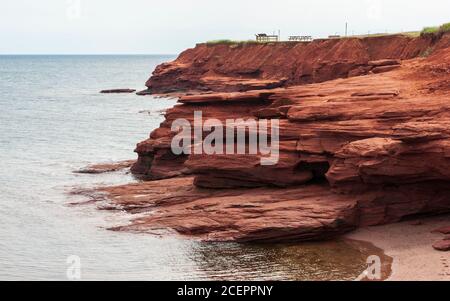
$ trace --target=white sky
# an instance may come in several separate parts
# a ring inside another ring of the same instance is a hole
[[[122,53],[175,54],[200,42],[217,39],[252,39],[255,33],[281,31],[281,35],[285,38],[289,35],[311,35],[318,37],[336,33],[344,34],[345,22],[349,22],[349,34],[419,30],[424,26],[437,25],[450,21],[450,0],[310,0],[306,1],[282,0],[168,0],[161,1],[145,0],[0,0],[0,54],[117,54]]]

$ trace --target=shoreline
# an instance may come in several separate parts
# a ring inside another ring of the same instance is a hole
[[[437,251],[432,246],[435,242],[444,239],[444,234],[432,232],[437,229],[448,226],[450,222],[450,213],[440,215],[427,217],[422,217],[406,221],[376,226],[358,228],[337,238],[344,241],[358,249],[363,253],[368,254],[372,252],[381,258],[381,267],[382,277],[379,281],[427,281],[431,280],[444,281],[450,281],[450,253]],[[362,276],[359,280],[365,281],[369,279]],[[118,170],[109,170],[105,172],[115,172]],[[121,165],[122,162],[118,162],[117,165]],[[104,164],[98,164],[100,167]],[[187,239],[193,239],[192,236]]]
[[[441,252],[433,249],[432,244],[443,238],[442,234],[430,232],[437,228],[447,226],[450,222],[450,214],[438,215],[440,216],[427,217],[391,224],[371,227],[359,228],[354,231],[344,235],[344,238],[367,242],[370,243],[383,250],[386,255],[393,258],[391,275],[385,280],[390,281],[450,281],[450,252]]]

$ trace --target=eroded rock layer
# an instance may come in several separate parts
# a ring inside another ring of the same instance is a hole
[[[391,39],[326,41],[297,46],[255,45],[255,57],[263,58],[267,47],[287,47],[285,61],[274,62],[273,70],[258,60],[253,65],[264,74],[273,73],[273,78],[283,78],[277,70],[290,66],[292,50],[300,48],[335,46],[336,60],[345,58],[344,54],[357,52],[364,45],[364,63],[373,68],[396,66],[384,72],[372,72],[368,75],[284,88],[262,89],[231,93],[221,92],[180,96],[180,104],[167,111],[165,120],[158,129],[152,132],[149,139],[138,144],[136,151],[140,157],[132,169],[134,173],[153,181],[102,189],[109,197],[108,208],[117,208],[144,215],[126,226],[114,228],[118,230],[151,231],[163,228],[208,240],[231,241],[288,241],[326,238],[362,226],[396,222],[411,215],[450,212],[450,39],[448,35],[434,42],[435,51],[428,58],[417,58],[400,62],[381,60],[391,56],[382,54],[387,44],[397,60],[413,57],[429,46],[425,40],[398,39],[397,43],[386,44]],[[176,155],[171,152],[171,141],[175,134],[170,127],[175,118],[183,118],[193,123],[194,111],[201,111],[204,119],[213,118],[224,123],[229,119],[267,118],[280,120],[280,151],[278,164],[264,167],[260,162],[262,155]],[[207,62],[213,55],[207,45],[181,55],[181,61],[188,57],[194,62],[203,57]],[[237,70],[249,70],[251,59],[229,54],[230,58],[241,62],[240,68],[228,66]],[[169,66],[163,66],[156,70],[156,78],[150,79],[150,86],[160,84],[165,87],[159,76]],[[177,79],[185,73],[176,71],[172,81],[173,87],[178,87]],[[303,64],[311,63],[306,56],[298,59]],[[195,59],[188,53],[201,50]]]
[[[373,72],[378,73],[389,71],[399,67],[398,60],[411,59],[427,53],[436,48],[442,47],[439,43],[431,38],[414,38],[401,35],[391,35],[382,37],[317,40],[308,43],[298,42],[268,43],[259,44],[255,43],[221,44],[199,44],[194,48],[185,51],[174,61],[158,66],[146,84],[150,93],[160,93],[200,91],[220,91],[224,92],[266,89],[327,81],[338,78],[344,78],[363,75]]]

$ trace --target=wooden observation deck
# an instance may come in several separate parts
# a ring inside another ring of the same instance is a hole
[[[264,33],[260,33],[262,34],[256,34],[256,41],[259,42],[278,42],[279,40],[279,36],[277,35],[268,35]]]

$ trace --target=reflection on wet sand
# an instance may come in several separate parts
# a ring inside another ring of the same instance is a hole
[[[381,253],[382,251],[366,243],[347,240],[336,240],[338,241],[316,242],[297,244],[256,245],[242,244],[221,244],[219,248],[216,243],[200,243],[193,246],[188,255],[197,265],[198,269],[206,274],[207,278],[217,280],[341,280],[355,280],[367,267],[367,258],[371,255],[380,255],[383,265],[383,278],[387,277],[390,272],[391,259]]]

